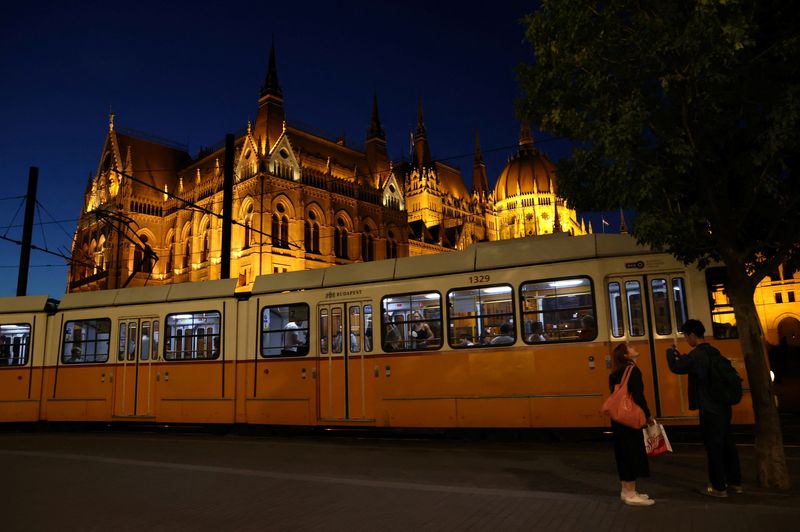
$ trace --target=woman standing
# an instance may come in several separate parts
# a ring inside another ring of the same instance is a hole
[[[418,311],[414,311],[412,315],[411,333],[410,334],[413,339],[413,348],[418,349],[423,349],[427,347],[429,339],[432,339],[433,333],[427,323],[423,321],[422,315]]]
[[[646,495],[636,491],[636,478],[649,477],[649,466],[642,432],[641,428],[633,428],[617,423],[612,419],[611,424],[614,437],[614,450],[618,473],[621,485],[621,500],[626,504],[636,506],[652,506],[655,502]],[[636,364],[639,353],[626,343],[617,345],[612,354],[613,370],[609,377],[609,384],[612,392],[617,384],[620,384],[627,368],[633,366],[628,381],[628,389],[634,401],[643,411],[647,420],[653,422],[644,395],[644,390],[642,374]]]

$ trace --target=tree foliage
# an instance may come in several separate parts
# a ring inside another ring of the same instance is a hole
[[[572,156],[557,163],[559,192],[583,210],[609,210],[620,207],[638,211],[631,230],[640,242],[669,252],[686,263],[723,262],[728,268],[729,292],[736,316],[756,420],[757,475],[762,485],[789,488],[781,431],[765,359],[763,337],[753,299],[754,287],[781,264],[790,276],[800,265],[800,188],[797,165],[800,141],[800,3],[775,0],[678,0],[671,2],[544,0],[542,8],[525,20],[536,61],[520,68],[520,79],[524,94],[519,106],[522,116],[546,131],[575,140]]]
[[[722,260],[733,255],[752,266],[748,273],[753,287],[779,264],[797,260],[800,222],[800,184],[796,167],[800,134],[800,47],[798,7],[795,2],[772,1],[714,0],[642,3],[622,0],[601,2],[545,1],[541,10],[527,18],[527,36],[534,48],[535,64],[521,67],[520,79],[525,95],[520,105],[522,114],[544,130],[576,140],[574,155],[558,164],[559,190],[582,210],[609,210],[620,206],[638,210],[632,233],[641,241],[670,251],[685,262]]]

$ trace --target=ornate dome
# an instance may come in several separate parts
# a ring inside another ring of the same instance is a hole
[[[533,139],[527,126],[523,126],[520,137],[518,152],[511,158],[501,173],[494,188],[495,200],[499,201],[517,196],[536,192],[543,193],[557,193],[555,167],[549,159],[535,148],[533,144]]]

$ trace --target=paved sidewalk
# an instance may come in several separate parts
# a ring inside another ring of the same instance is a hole
[[[800,493],[797,488],[785,494],[760,490],[752,480],[755,469],[752,446],[740,445],[746,493],[718,501],[692,492],[705,481],[705,459],[701,445],[677,442],[674,454],[651,460],[652,478],[640,482],[640,488],[657,500],[655,507],[628,507],[620,502],[610,441],[603,439],[573,443],[462,441],[443,438],[403,439],[271,436],[267,437],[132,433],[0,433],[0,465],[6,487],[0,501],[0,528],[5,531],[170,530],[203,531],[254,530],[454,530],[637,530],[770,531],[796,530],[800,519]],[[800,449],[792,446],[786,449],[795,483],[799,482]]]

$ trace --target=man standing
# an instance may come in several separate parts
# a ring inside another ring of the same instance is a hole
[[[667,362],[672,373],[689,375],[689,409],[694,410],[699,409],[699,418],[708,460],[709,485],[699,490],[701,494],[716,497],[728,497],[728,491],[742,493],[740,464],[731,429],[731,405],[722,402],[711,394],[710,377],[710,356],[722,356],[717,349],[704,341],[705,328],[699,320],[689,319],[681,326],[680,330],[689,344],[693,349],[687,354],[682,354],[674,347],[667,350]]]

